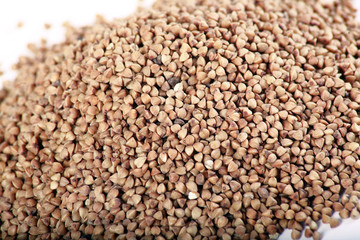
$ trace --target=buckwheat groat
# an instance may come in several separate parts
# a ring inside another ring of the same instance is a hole
[[[17,65],[18,74],[14,82],[5,85],[0,92],[0,239],[267,239],[276,239],[285,228],[292,229],[292,239],[298,239],[303,235],[319,240],[322,234],[317,231],[319,222],[327,223],[334,228],[342,222],[331,215],[338,211],[342,218],[358,218],[360,207],[359,145],[360,125],[359,109],[360,99],[360,28],[355,19],[355,11],[349,1],[322,2],[313,0],[214,0],[172,1],[158,0],[151,9],[143,9],[125,19],[110,22],[100,19],[92,26],[68,30],[66,42],[48,47],[34,48],[33,57],[21,57]]]

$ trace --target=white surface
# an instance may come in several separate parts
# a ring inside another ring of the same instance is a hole
[[[26,47],[28,43],[39,43],[41,38],[47,39],[50,44],[61,41],[64,33],[62,25],[63,21],[68,21],[75,26],[79,26],[91,24],[94,20],[96,14],[100,14],[109,19],[123,17],[132,13],[136,8],[137,4],[137,0],[104,0],[100,1],[90,0],[64,0],[60,1],[38,0],[11,0],[0,2],[0,29],[2,33],[0,39],[0,70],[6,73],[0,77],[0,85],[5,80],[12,80],[16,74],[11,71],[11,66],[15,63],[20,55],[29,54]],[[338,228],[330,229],[328,225],[322,225],[320,230],[324,235],[323,239],[328,240],[337,240],[342,239],[351,240],[360,239],[360,221],[346,220]],[[280,240],[291,239],[289,229],[281,235]],[[355,6],[360,10],[360,0],[354,0]],[[44,25],[46,23],[52,24],[50,30],[45,30]],[[18,22],[23,22],[23,28],[17,28]],[[146,2],[147,6],[151,0],[147,0]]]

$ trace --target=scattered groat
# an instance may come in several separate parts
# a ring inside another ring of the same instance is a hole
[[[16,27],[20,29],[21,28],[23,27],[24,23],[22,21],[18,21],[20,22],[17,22]]]
[[[272,239],[276,239],[286,229],[291,229],[292,239],[299,239],[303,234],[316,240],[323,235],[318,229],[320,222],[327,223],[333,228],[342,222],[332,215],[337,211],[341,218],[359,218],[360,204],[360,140],[360,26],[355,20],[355,10],[347,0],[324,3],[316,0],[275,0],[271,1],[249,0],[158,0],[151,9],[142,9],[125,19],[107,22],[100,17],[94,25],[77,29],[69,27],[64,43],[36,48],[32,46],[33,56],[20,58],[16,66],[18,73],[15,81],[5,84],[0,96],[0,239]]]
[[[52,25],[49,23],[44,23],[44,26],[45,30],[49,30],[50,29]]]

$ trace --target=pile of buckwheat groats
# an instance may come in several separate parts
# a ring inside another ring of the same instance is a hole
[[[359,218],[360,175],[359,118],[360,94],[360,26],[355,21],[355,11],[348,1],[329,3],[313,0],[212,0],[172,1],[158,0],[151,9],[140,10],[126,19],[109,22],[100,19],[92,26],[69,30],[66,42],[48,47],[35,48],[33,57],[21,57],[17,66],[18,74],[14,82],[6,84],[0,92],[0,193],[1,239],[254,239],[276,239],[285,228],[292,229],[292,239],[298,239],[303,232],[307,238],[321,239],[321,233],[317,231],[320,221],[336,228],[341,222],[331,214],[339,211],[341,218]]]

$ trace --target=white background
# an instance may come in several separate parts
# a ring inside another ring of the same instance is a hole
[[[117,18],[126,16],[134,12],[139,1],[133,0],[103,0],[99,1],[93,0],[64,0],[60,1],[38,0],[9,0],[9,1],[0,1],[0,70],[4,72],[4,76],[0,76],[0,86],[4,80],[10,80],[14,79],[15,73],[11,70],[11,66],[15,63],[20,55],[28,54],[27,43],[39,43],[41,38],[47,39],[49,43],[60,42],[63,38],[64,32],[62,24],[65,20],[75,26],[79,26],[91,24],[94,20],[96,14],[100,14],[109,19]],[[324,233],[324,240],[333,240],[346,239],[344,240],[360,239],[360,221],[345,220],[338,228],[331,229],[326,225],[322,225],[320,231]],[[280,236],[280,240],[291,239],[290,235],[290,231],[286,231]],[[360,10],[360,0],[354,0],[355,6]],[[49,23],[52,27],[46,31],[44,27],[44,23]],[[23,22],[23,27],[19,28],[17,26],[19,22]],[[147,0],[143,4],[148,5],[153,0]]]

